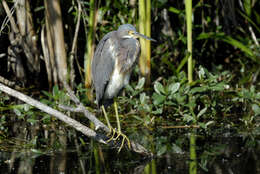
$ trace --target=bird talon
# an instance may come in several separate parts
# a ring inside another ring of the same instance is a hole
[[[125,143],[126,141],[127,143],[127,145],[130,150],[131,148],[130,141],[128,137],[124,134],[120,132],[119,132],[115,129],[111,128],[111,131],[106,135],[108,136],[112,135],[111,136],[108,140],[105,141],[108,143],[112,141],[117,141],[120,137],[121,135],[122,139],[121,144],[119,148],[118,153],[122,150],[123,146]]]
[[[128,137],[124,134],[121,133],[121,135],[123,138],[119,149],[118,152],[119,153],[123,147],[124,143],[125,145],[125,139],[127,141],[127,145],[130,150],[131,148],[130,141]]]
[[[112,136],[106,141],[108,143],[113,140],[114,142],[114,138],[116,131],[114,129],[110,128],[110,131],[107,135],[108,138],[111,134],[112,132]]]

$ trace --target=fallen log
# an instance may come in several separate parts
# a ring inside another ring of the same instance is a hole
[[[0,84],[0,91],[2,91],[13,97],[14,97],[50,115],[62,121],[89,137],[92,138],[100,143],[109,145],[112,148],[119,148],[119,142],[115,142],[112,138],[112,140],[108,142],[106,141],[110,138],[106,136],[108,132],[109,134],[109,128],[96,118],[94,114],[88,111],[75,95],[73,91],[71,90],[67,84],[64,84],[64,85],[68,92],[68,94],[77,107],[73,109],[76,112],[80,112],[84,114],[86,118],[87,118],[92,122],[93,122],[95,126],[95,130],[93,130],[77,121],[68,116],[63,113],[48,106],[16,90],[10,88],[1,83]],[[124,144],[124,148],[128,148],[128,149],[139,154],[151,157],[153,155],[141,145],[138,143],[130,140],[131,147],[130,149],[125,145]],[[98,129],[102,129],[105,133],[106,134],[99,133]],[[66,109],[66,107],[62,106],[61,107],[61,108]],[[72,110],[71,108],[67,110]]]

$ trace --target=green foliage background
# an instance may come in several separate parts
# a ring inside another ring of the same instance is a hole
[[[231,137],[238,135],[242,138],[242,142],[248,147],[259,147],[260,128],[260,93],[259,89],[260,55],[259,39],[260,33],[260,16],[259,12],[260,2],[247,0],[233,1],[226,0],[204,1],[194,1],[192,10],[193,32],[193,83],[188,82],[186,65],[188,59],[185,16],[184,0],[173,1],[169,0],[151,0],[151,37],[158,41],[151,45],[151,85],[144,88],[144,78],[140,78],[138,66],[133,73],[131,84],[127,86],[123,95],[119,97],[119,111],[123,129],[130,138],[138,141],[148,148],[153,149],[155,154],[161,156],[167,153],[180,153],[188,150],[188,138],[190,129],[194,128],[202,148],[198,148],[200,168],[206,171],[209,166],[208,161],[221,150],[212,148],[207,144],[208,139],[215,140],[218,136],[228,132],[232,132]],[[108,32],[116,29],[119,25],[127,23],[134,24],[138,29],[138,2],[132,3],[127,0],[112,1],[96,1],[97,28],[94,37],[97,43]],[[52,121],[57,123],[57,120],[53,120],[47,115],[43,114],[24,104],[17,104],[4,94],[0,92],[0,142],[11,136],[9,123],[13,123],[10,115],[16,115],[16,119],[25,121],[29,124],[42,124],[49,128]],[[80,1],[83,8],[83,12],[79,34],[75,68],[77,77],[74,82],[79,98],[94,112],[94,107],[85,95],[83,71],[84,67],[84,55],[87,51],[85,46],[87,41],[89,17],[89,1]],[[42,86],[32,83],[27,84],[43,102],[57,108],[56,103],[71,104],[63,91],[56,86],[48,90],[47,80],[39,82]],[[71,47],[78,12],[76,1],[61,0],[64,28],[67,47]],[[41,28],[44,23],[44,9],[42,1],[34,0],[31,5],[34,22],[38,37]],[[16,78],[3,67],[7,60],[0,58],[0,75],[12,79]],[[41,147],[42,142],[48,144],[42,135],[34,138],[34,148]],[[1,41],[7,42],[8,27],[5,27],[0,37]],[[115,125],[113,114],[113,107],[109,111],[111,116],[112,124]],[[0,50],[5,53],[7,46],[1,45]],[[0,9],[0,16],[3,20],[6,16]],[[45,77],[45,72],[43,68],[40,78]],[[84,138],[80,136],[80,143],[85,144]],[[24,89],[28,95],[31,91]],[[85,118],[80,118],[83,123]]]

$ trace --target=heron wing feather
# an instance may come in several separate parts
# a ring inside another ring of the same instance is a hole
[[[96,49],[92,63],[92,75],[94,86],[96,93],[96,99],[98,103],[99,104],[103,97],[105,88],[109,80],[115,64],[115,62],[113,58],[113,53],[111,52],[111,48],[109,48],[111,45],[112,40],[111,37],[114,33],[115,32],[111,32],[107,34],[106,34],[99,43]]]
[[[133,67],[134,67],[138,60],[140,55],[140,46],[138,40],[134,39],[128,39],[126,40],[125,40],[123,44],[122,44],[125,50],[124,51],[120,51],[121,55],[120,64],[122,65],[121,70],[121,72],[124,72],[131,71]]]

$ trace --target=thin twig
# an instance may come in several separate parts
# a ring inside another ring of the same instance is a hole
[[[71,50],[70,55],[70,65],[71,69],[70,76],[70,85],[73,86],[74,81],[75,77],[74,62],[76,52],[77,44],[78,35],[79,31],[81,15],[82,9],[81,4],[79,0],[77,0],[78,6],[78,13],[76,26],[74,36]]]
[[[252,26],[249,24],[249,30],[251,34],[251,36],[256,45],[259,46],[259,43],[253,30]]]
[[[77,0],[78,6],[78,13],[76,26],[74,35],[72,47],[71,52],[73,54],[75,53],[78,35],[80,24],[80,23],[82,8],[79,0]]]
[[[7,4],[5,0],[2,0],[2,3],[6,13],[8,17],[13,31],[17,34],[19,31],[18,27],[16,25],[13,16],[12,18],[12,13]],[[16,6],[16,3],[15,4]]]
[[[200,128],[200,126],[198,125],[184,125],[180,126],[160,126],[164,129],[173,129],[186,128]]]
[[[0,36],[2,32],[7,25],[9,21],[10,18],[7,16],[6,16],[2,23],[0,30]],[[17,2],[18,1],[16,1],[10,11],[11,15],[13,15],[15,6],[16,6]]]
[[[49,88],[50,89],[51,89],[53,80],[52,77],[53,77],[52,74],[53,76],[52,65],[50,56],[50,52],[48,48],[47,38],[47,34],[46,25],[43,25],[41,31],[41,43],[43,55],[43,60],[44,58],[47,73]]]

